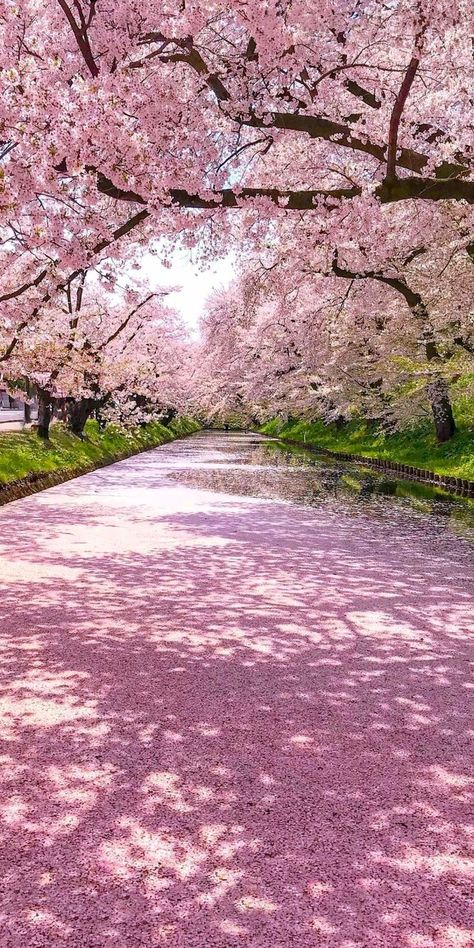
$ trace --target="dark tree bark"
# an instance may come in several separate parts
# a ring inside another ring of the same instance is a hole
[[[162,417],[160,420],[164,426],[168,426],[171,422],[175,418],[177,413],[175,409],[167,409],[166,413]]]
[[[404,277],[392,277],[376,271],[356,272],[340,266],[338,260],[338,252],[336,248],[333,255],[332,270],[337,276],[347,279],[372,279],[391,287],[404,297],[413,315],[417,320],[421,320],[423,325],[422,336],[427,362],[441,362],[427,306],[419,293],[411,289]],[[456,428],[446,380],[438,377],[428,384],[426,390],[432,413],[437,440],[442,443],[448,440],[454,435]]]
[[[25,378],[24,382],[25,388],[25,399],[33,398],[31,397],[36,394],[36,387],[30,382],[28,378]],[[25,401],[24,406],[24,424],[30,424],[32,420],[32,405],[29,401]]]
[[[38,387],[38,421],[37,432],[39,437],[48,440],[49,438],[49,430],[52,414],[52,398],[49,392]]]
[[[443,443],[449,440],[454,434],[456,429],[449,392],[448,382],[442,377],[435,377],[427,386],[427,394],[430,404],[437,441]],[[441,362],[440,357],[431,327],[427,325],[424,332],[424,340],[427,362]]]
[[[434,425],[437,439],[439,443],[444,443],[452,438],[456,430],[456,428],[446,380],[442,378],[438,378],[431,382],[427,387],[427,394],[430,402]]]
[[[91,398],[83,398],[76,401],[71,401],[69,405],[68,422],[69,429],[76,435],[82,438],[85,425],[97,404],[96,400]]]

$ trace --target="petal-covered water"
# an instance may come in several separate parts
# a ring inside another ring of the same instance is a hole
[[[472,545],[454,534],[455,516],[428,512],[405,500],[343,486],[345,478],[366,477],[349,466],[345,473],[252,436],[208,432],[192,436],[7,505],[0,510],[0,843],[0,948],[467,948],[472,945],[474,877],[473,714],[474,562]]]
[[[388,472],[380,473],[368,467],[331,458],[314,450],[294,447],[277,440],[245,432],[227,433],[208,431],[194,436],[192,440],[192,460],[187,456],[185,466],[175,457],[180,468],[179,479],[200,487],[239,495],[281,500],[308,507],[330,509],[343,515],[391,525],[398,531],[419,532],[438,540],[446,534],[452,534],[474,544],[474,501],[448,494],[440,488],[400,479]],[[177,449],[182,459],[182,445]]]

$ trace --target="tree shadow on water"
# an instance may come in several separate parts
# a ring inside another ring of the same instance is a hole
[[[474,583],[466,564],[447,575],[446,558],[378,526],[335,519],[285,506],[184,490],[179,509],[173,484],[160,510],[143,494],[121,507],[122,521],[117,527],[116,472],[100,472],[101,494],[93,498],[97,476],[2,510],[3,543],[11,550],[1,590],[2,834],[1,946],[158,946],[282,948],[380,946],[413,948],[471,945],[470,833],[472,829],[471,723],[469,657]]]

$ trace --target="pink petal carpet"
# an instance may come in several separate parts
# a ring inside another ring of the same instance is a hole
[[[180,481],[180,474],[226,458],[219,445],[197,436],[86,476],[0,509],[1,831],[1,948],[313,948],[463,948],[473,945],[473,681],[469,661],[474,625],[474,571],[472,549],[450,536],[435,544],[430,534],[366,517],[201,489]]]

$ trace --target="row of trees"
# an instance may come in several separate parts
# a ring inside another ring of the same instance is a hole
[[[205,409],[236,402],[251,411],[322,410],[327,417],[345,418],[353,405],[392,424],[415,412],[431,411],[440,440],[454,432],[449,389],[471,371],[472,341],[471,307],[474,240],[473,10],[468,0],[449,5],[443,0],[313,0],[233,0],[221,7],[215,0],[184,0],[180,3],[127,0],[7,0],[0,12],[0,254],[0,370],[11,386],[33,380],[41,393],[44,432],[51,398],[70,398],[78,428],[89,404],[145,406],[188,406],[192,380],[194,405]],[[230,291],[212,302],[205,328],[206,348],[195,353],[175,315],[131,277],[144,248],[158,239],[163,250],[177,241],[197,248],[204,258],[238,247],[242,274]]]
[[[42,300],[37,312],[33,312],[13,338],[9,324],[3,332],[4,353],[3,370],[11,393],[28,400],[33,396],[38,399],[38,435],[48,439],[51,419],[56,407],[74,434],[82,435],[87,420],[94,411],[104,419],[134,423],[184,407],[186,372],[191,353],[182,322],[176,313],[165,305],[160,292],[151,292],[141,285],[118,287],[110,272],[101,279],[96,272],[83,270],[49,301]]]
[[[268,246],[229,289],[215,295],[204,320],[199,398],[210,412],[261,421],[277,413],[317,417],[342,423],[356,413],[378,421],[388,430],[431,416],[438,441],[448,441],[456,430],[451,400],[454,393],[474,394],[474,267],[464,249],[449,241],[438,247],[412,249],[398,221],[399,245],[385,248],[385,255],[346,240],[335,247],[326,241],[317,246],[306,224],[279,231],[279,242]]]

